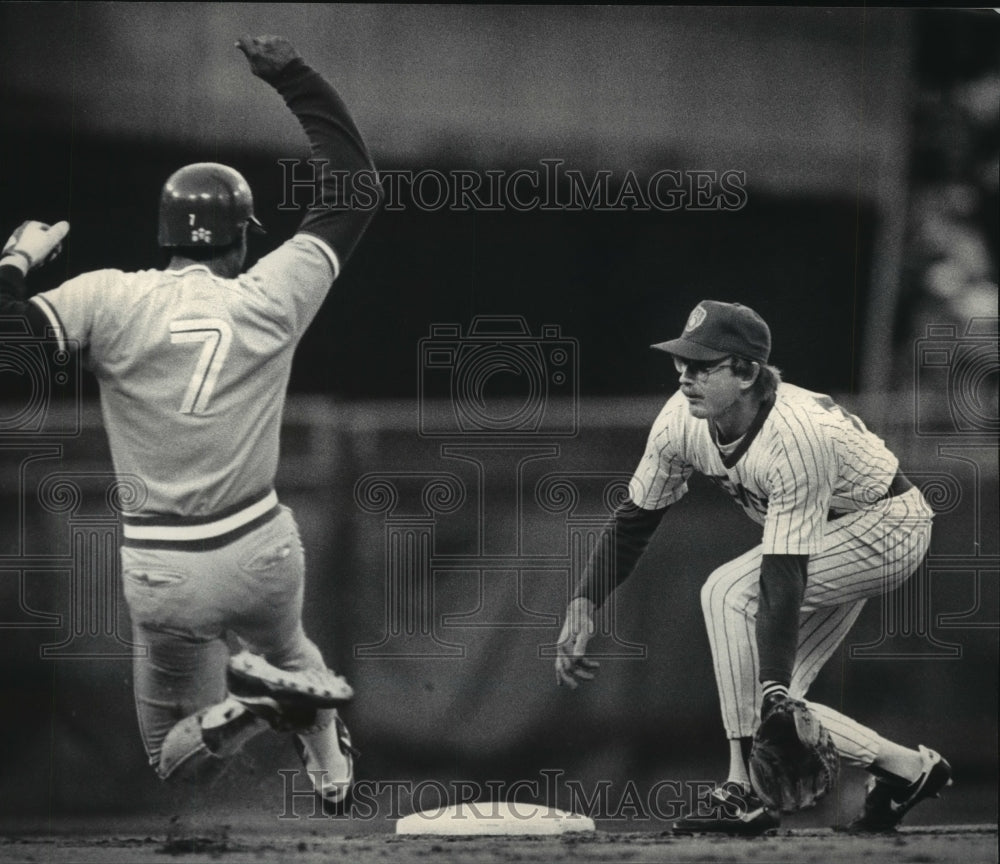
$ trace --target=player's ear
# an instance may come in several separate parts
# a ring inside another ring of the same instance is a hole
[[[747,369],[746,373],[740,377],[740,387],[741,391],[746,392],[753,388],[761,374],[761,364],[755,361],[749,361],[747,365]]]

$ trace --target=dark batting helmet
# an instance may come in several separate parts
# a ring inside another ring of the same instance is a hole
[[[244,226],[249,225],[252,230],[262,232],[263,228],[253,214],[253,200],[250,188],[243,176],[233,168],[217,163],[195,163],[181,168],[169,177],[162,189],[159,210],[158,244],[162,247],[227,246],[239,238]]]

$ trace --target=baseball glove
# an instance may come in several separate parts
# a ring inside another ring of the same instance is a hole
[[[788,813],[812,807],[831,790],[836,781],[839,768],[839,758],[829,733],[804,702],[784,697],[766,701],[762,709],[762,721],[755,735],[749,762],[750,776],[754,789],[767,808]]]

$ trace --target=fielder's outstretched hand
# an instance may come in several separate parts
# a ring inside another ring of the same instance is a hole
[[[271,35],[264,35],[253,37],[245,35],[239,38],[236,45],[246,56],[250,64],[251,72],[261,78],[267,80],[276,76],[283,68],[296,59],[300,59],[300,55],[288,40],[283,37]]]
[[[575,690],[579,680],[591,680],[595,677],[592,671],[599,667],[599,663],[585,656],[588,642],[595,631],[593,617],[594,605],[590,600],[580,597],[571,601],[567,607],[566,618],[559,639],[555,664],[557,685],[566,684]]]
[[[54,259],[60,253],[62,240],[68,235],[70,227],[68,222],[61,221],[51,226],[38,221],[24,221],[13,233],[4,246],[2,256],[19,256],[27,263],[25,273]]]

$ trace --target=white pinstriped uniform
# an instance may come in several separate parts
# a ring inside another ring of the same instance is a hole
[[[917,488],[885,499],[899,461],[863,423],[827,397],[781,382],[771,411],[739,441],[720,450],[707,420],[691,417],[685,397],[679,390],[667,402],[651,429],[644,455],[632,478],[629,495],[639,507],[658,510],[684,496],[691,473],[698,470],[727,491],[754,521],[763,526],[762,543],[712,572],[701,593],[726,734],[731,738],[752,736],[761,699],[755,631],[762,554],[808,555],[808,576],[800,619],[798,648],[790,688],[791,695],[801,698],[857,618],[867,598],[895,589],[915,571],[929,547],[932,512]],[[842,756],[857,764],[869,765],[877,754],[878,734],[825,706],[810,703],[830,733]]]

